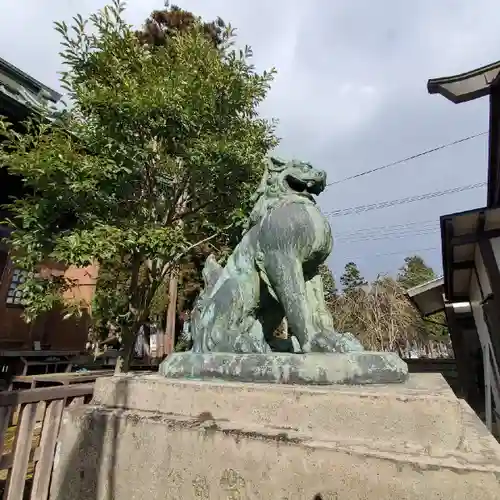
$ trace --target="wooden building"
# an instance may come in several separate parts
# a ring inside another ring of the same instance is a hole
[[[16,350],[25,354],[35,350],[52,355],[57,351],[64,352],[76,352],[84,350],[87,339],[88,321],[84,320],[63,320],[60,311],[53,311],[32,324],[27,324],[22,317],[22,293],[19,287],[23,280],[23,273],[13,267],[9,257],[9,250],[5,242],[9,229],[0,225],[0,358],[13,355]],[[5,115],[18,131],[22,132],[22,122],[43,105],[56,105],[62,95],[44,85],[6,61],[0,58],[0,114]],[[63,273],[75,280],[79,284],[68,294],[73,298],[81,299],[90,304],[95,287],[96,269],[92,267],[84,269],[68,268],[55,264],[45,266],[43,270],[54,273]],[[11,202],[12,198],[23,197],[23,184],[21,179],[10,174],[7,166],[0,166],[0,205]],[[1,221],[8,214],[0,212]]]
[[[488,185],[486,205],[473,210],[444,215],[440,218],[443,268],[443,280],[408,292],[410,296],[424,316],[441,309],[445,310],[464,392],[472,406],[477,405],[476,397],[481,399],[484,406],[484,414],[487,425],[491,429],[495,422],[500,422],[500,195],[500,61],[462,74],[429,80],[427,85],[429,93],[442,95],[453,103],[460,103],[488,96],[490,104],[489,129]]]

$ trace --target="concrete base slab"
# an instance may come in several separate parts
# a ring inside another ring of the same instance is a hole
[[[500,446],[466,404],[457,400],[440,375],[431,374],[411,375],[406,383],[373,386],[312,386],[173,380],[156,375],[115,377],[97,380],[93,404],[71,409],[66,413],[60,436],[51,490],[51,500],[101,500],[118,497],[123,500],[162,499],[242,499],[353,500],[390,498],[418,500],[431,498],[490,500],[500,498]]]
[[[187,378],[204,380],[213,379],[243,382],[318,385],[341,384],[378,384],[401,383],[408,379],[408,366],[396,353],[363,351],[347,353],[313,353],[305,354],[283,353],[262,354],[212,353],[198,353],[186,352],[170,354],[160,365],[159,372],[168,378]]]

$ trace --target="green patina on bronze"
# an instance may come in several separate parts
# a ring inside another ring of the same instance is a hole
[[[328,385],[337,384],[352,385],[385,384],[406,382],[408,375],[407,364],[395,353],[362,351],[347,353],[316,353],[302,354],[280,353],[262,354],[208,353],[174,353],[161,364],[159,372],[170,378],[236,381],[240,382],[315,385]]]
[[[332,251],[333,243],[330,225],[317,206],[313,196],[322,193],[326,185],[326,173],[306,163],[297,161],[285,162],[272,157],[268,162],[261,184],[254,197],[255,205],[248,222],[245,233],[223,269],[211,256],[207,261],[204,272],[205,288],[198,300],[193,312],[192,332],[193,352],[225,352],[248,353],[294,352],[292,339],[275,339],[274,332],[285,316],[292,337],[296,337],[301,352],[342,352],[363,350],[361,345],[351,334],[340,334],[334,331],[332,319],[325,303],[321,276],[318,269]]]
[[[395,355],[388,353],[365,353],[361,344],[352,334],[335,332],[331,315],[326,305],[319,267],[332,252],[333,242],[330,225],[317,206],[314,198],[326,188],[326,173],[304,162],[294,161],[287,162],[270,157],[259,188],[254,196],[255,205],[248,221],[245,233],[224,267],[220,266],[212,255],[208,258],[203,273],[205,286],[192,311],[192,352],[175,354],[163,362],[160,372],[169,377],[217,378],[231,380],[285,383],[376,383],[401,382],[407,378],[407,366]],[[283,318],[287,319],[289,338],[281,339],[273,335]],[[307,353],[347,353],[320,357]]]

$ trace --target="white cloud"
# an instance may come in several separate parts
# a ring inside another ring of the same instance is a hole
[[[240,43],[253,46],[256,66],[261,70],[275,66],[279,73],[262,111],[280,119],[279,134],[284,138],[279,154],[312,161],[328,170],[331,179],[344,177],[484,129],[487,125],[487,101],[455,106],[438,96],[427,96],[426,79],[469,70],[499,59],[498,0],[419,0],[415,3],[396,0],[336,0],[332,2],[312,0],[306,3],[296,0],[177,0],[181,6],[207,19],[219,16],[237,26]],[[412,163],[332,188],[320,198],[320,203],[328,210],[444,188],[484,178],[486,171],[484,160],[484,141],[471,142]],[[77,12],[87,15],[104,5],[105,0],[0,0],[0,55],[47,84],[57,88],[57,72],[60,68],[58,38],[51,23],[57,19],[69,20]],[[468,193],[451,197],[398,209],[391,209],[334,221],[340,231],[437,217],[442,213],[483,203],[481,193]],[[371,275],[393,268],[405,255],[371,259],[373,253],[430,246],[423,237],[409,240],[362,244],[361,248],[343,243],[336,248],[336,262],[340,265],[352,255],[365,254]],[[163,0],[128,0],[127,19],[133,24],[140,25],[154,8],[162,8]],[[439,265],[439,252],[431,253],[432,264]]]

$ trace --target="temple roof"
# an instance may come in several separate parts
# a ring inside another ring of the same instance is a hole
[[[440,94],[454,103],[459,103],[469,101],[489,94],[492,84],[496,81],[500,71],[500,60],[491,64],[460,74],[446,77],[442,77],[428,80],[427,89],[430,94]]]
[[[50,88],[19,69],[4,59],[0,58],[0,112],[7,115],[12,119],[23,119],[32,112],[38,108],[55,104],[61,99],[61,94]]]

